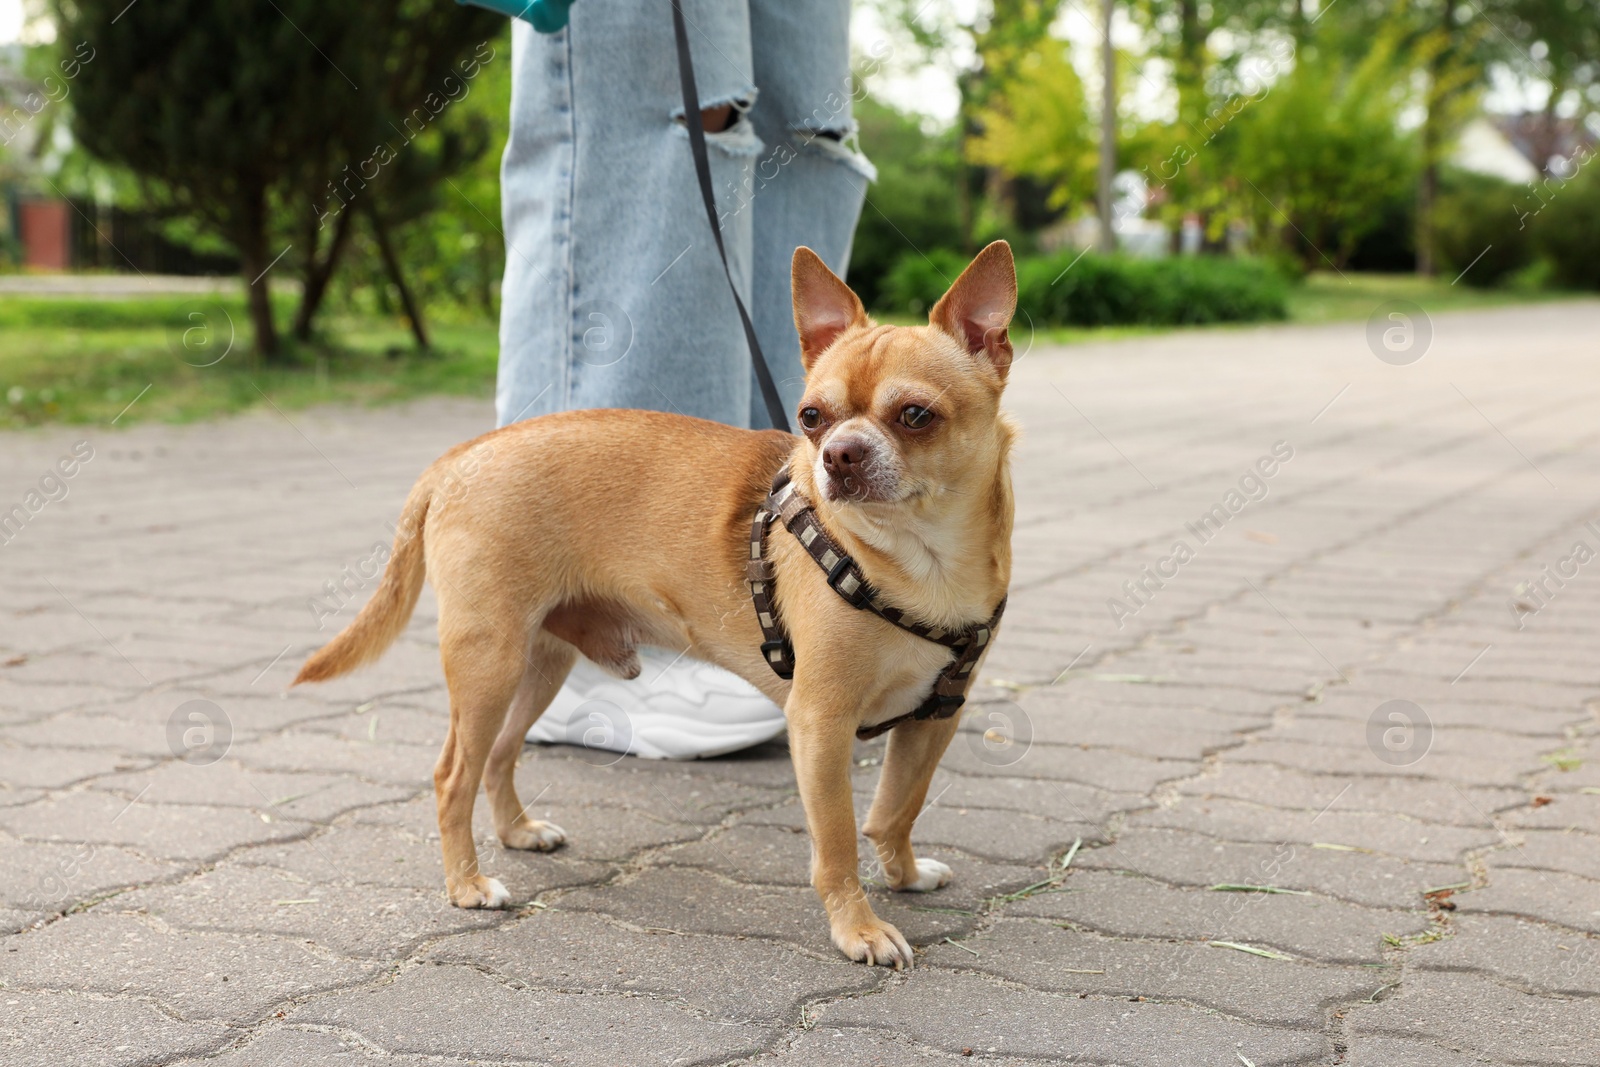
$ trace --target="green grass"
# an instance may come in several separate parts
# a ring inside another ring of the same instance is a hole
[[[267,364],[250,355],[248,319],[239,298],[175,297],[108,299],[0,296],[0,430],[52,423],[181,422],[239,412],[272,403],[287,411],[325,403],[376,404],[435,394],[492,397],[498,347],[496,326],[488,321],[433,324],[434,350],[419,354],[399,320],[327,316],[323,341],[289,349],[283,363]],[[1576,295],[1512,290],[1473,290],[1404,275],[1313,274],[1290,291],[1289,321],[1296,324],[1366,319],[1384,300],[1408,299],[1433,312],[1572,298]],[[1069,345],[1170,332],[1161,327],[1039,328],[1033,342]],[[289,321],[293,299],[286,297],[278,307],[280,324]],[[234,345],[224,358],[206,367],[223,351],[231,323]],[[886,314],[880,321],[912,323],[912,318]],[[1020,323],[1012,333],[1023,344],[1026,327]],[[1240,328],[1221,324],[1186,329]]]
[[[239,412],[271,402],[286,411],[324,403],[374,404],[433,394],[491,397],[498,347],[496,327],[491,323],[433,325],[433,350],[418,353],[405,326],[395,321],[330,317],[323,325],[327,339],[307,346],[288,346],[282,363],[265,363],[251,354],[248,321],[241,302],[176,297],[106,301],[54,298],[0,298],[0,430],[51,423],[180,422]],[[289,304],[280,307],[279,322],[289,321]]]
[[[1569,293],[1515,288],[1473,289],[1462,284],[1452,285],[1450,279],[1426,279],[1411,275],[1349,273],[1345,275],[1324,272],[1311,274],[1299,285],[1291,289],[1289,297],[1289,322],[1316,323],[1367,318],[1383,301],[1403,299],[1416,303],[1429,313],[1595,297],[1592,293]]]

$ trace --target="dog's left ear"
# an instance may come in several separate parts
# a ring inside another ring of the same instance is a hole
[[[993,242],[980,252],[930,312],[929,323],[962,342],[972,355],[982,355],[991,362],[1004,381],[1014,356],[1007,330],[1017,307],[1017,284],[1014,260],[1008,243],[1002,240]]]
[[[803,245],[795,249],[792,261],[792,295],[795,323],[799,337],[803,365],[808,372],[816,358],[850,327],[867,324],[868,319],[861,301],[847,285],[832,272],[815,252]]]

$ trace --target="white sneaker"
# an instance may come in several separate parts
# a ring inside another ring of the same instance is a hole
[[[744,680],[719,667],[659,648],[642,647],[638,650],[643,669],[638,679],[624,682],[580,656],[562,688],[526,736],[530,742],[572,744],[588,750],[635,755],[643,758],[683,760],[720,755],[757,745],[785,733],[784,711]]]

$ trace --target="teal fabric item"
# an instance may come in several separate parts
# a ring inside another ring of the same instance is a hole
[[[539,32],[549,34],[557,32],[567,26],[569,9],[574,0],[457,0],[458,4],[477,6],[514,18],[520,18],[530,23]]]

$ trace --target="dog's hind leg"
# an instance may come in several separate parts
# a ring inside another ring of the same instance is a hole
[[[549,705],[571,669],[578,653],[571,644],[540,630],[535,635],[521,681],[511,702],[509,713],[490,752],[485,769],[485,783],[498,836],[507,848],[549,851],[565,842],[565,832],[555,825],[529,818],[517,795],[514,778],[517,759],[523,748],[527,732]]]
[[[897,890],[919,892],[940,888],[949,882],[951,873],[947,865],[931,858],[915,859],[911,842],[911,829],[921,811],[935,768],[956,731],[960,717],[906,722],[890,731],[879,783],[862,832],[873,842],[889,888]]]
[[[484,768],[525,671],[528,634],[522,621],[508,618],[492,619],[471,605],[459,603],[446,586],[440,591],[441,657],[450,694],[451,714],[449,731],[434,772],[436,797],[448,896],[455,905],[468,908],[499,907],[508,902],[509,894],[499,881],[481,875],[472,834],[473,807]]]

